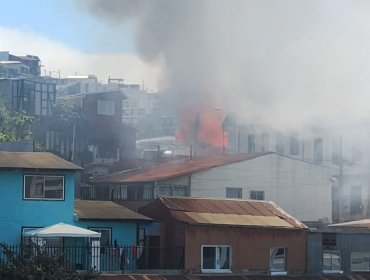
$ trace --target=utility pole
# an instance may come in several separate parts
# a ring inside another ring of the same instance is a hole
[[[76,127],[77,126],[73,125],[73,132],[72,139],[72,143],[71,152],[72,150],[71,161],[75,160],[74,159],[75,153],[75,139],[76,131]]]
[[[339,222],[343,222],[344,220],[344,194],[343,169],[343,160],[342,141],[342,135],[340,135],[339,140],[339,202],[338,200],[339,206]]]

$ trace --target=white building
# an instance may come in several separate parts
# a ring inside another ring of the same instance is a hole
[[[123,122],[131,125],[137,129],[140,121],[152,115],[158,108],[158,102],[156,93],[150,93],[140,88],[139,85],[126,85],[122,89],[128,98],[123,101],[123,105],[122,118]]]
[[[69,76],[66,78],[59,79],[57,87],[58,96],[63,96],[67,95],[80,94],[93,93],[107,91],[112,91],[119,90],[119,86],[117,84],[111,83],[104,84],[98,81],[98,79],[95,75],[89,74],[91,75],[79,75]]]
[[[135,201],[148,201],[160,196],[180,196],[203,197],[254,199],[273,201],[301,221],[331,221],[332,211],[331,183],[332,169],[274,153],[261,153],[250,155],[243,154],[235,155],[227,155],[183,161],[157,165],[147,170],[117,174],[96,180],[93,184],[99,188],[106,186],[111,192],[111,197],[118,200]]]
[[[273,151],[279,154],[303,160],[317,165],[330,167],[332,171],[332,183],[334,204],[333,207],[333,219],[337,222],[364,218],[370,216],[370,207],[369,203],[370,197],[370,122],[365,121],[355,123],[345,124],[327,127],[318,127],[296,131],[275,131],[265,127],[257,125],[235,126],[228,127],[230,143],[229,150],[230,153],[248,153],[269,151]]]

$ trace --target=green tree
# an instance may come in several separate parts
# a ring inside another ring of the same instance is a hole
[[[87,120],[79,106],[75,104],[71,104],[66,102],[60,101],[56,105],[53,109],[53,115],[52,122],[56,129],[63,131],[69,131],[74,126],[78,128],[82,128],[86,126]]]
[[[6,106],[3,100],[0,98],[0,142],[12,142],[26,140],[32,140],[33,136],[32,130],[36,124],[36,119],[22,111],[10,111]]]

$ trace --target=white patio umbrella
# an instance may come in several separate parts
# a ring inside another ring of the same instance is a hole
[[[37,229],[23,233],[23,236],[38,237],[78,237],[95,238],[99,238],[101,237],[101,233],[82,228],[72,225],[64,223],[63,224],[62,222],[57,224],[42,228]]]
[[[43,238],[52,237],[69,237],[76,238],[80,237],[87,238],[99,238],[99,240],[93,240],[92,244],[95,248],[91,253],[91,268],[95,270],[100,270],[100,241],[101,233],[78,227],[73,225],[67,224],[61,222],[57,224],[42,228],[37,229],[23,233],[23,236],[27,236],[32,238],[32,239],[36,238],[36,243],[42,246]],[[40,242],[39,237],[41,240],[41,245]]]

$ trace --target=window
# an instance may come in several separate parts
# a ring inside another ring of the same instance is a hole
[[[101,233],[100,244],[100,254],[105,254],[106,248],[107,247],[111,247],[111,228],[95,227],[91,227],[87,229]],[[97,240],[99,239],[94,238],[90,238],[91,241]]]
[[[360,186],[353,186],[351,187],[350,208],[350,214],[352,215],[361,214],[362,206],[362,187]]]
[[[339,141],[334,140],[333,142],[332,155],[332,162],[335,164],[339,164],[340,162],[341,153],[340,150],[341,150]]]
[[[313,157],[314,163],[318,164],[322,164],[323,160],[323,142],[322,138],[315,138],[314,141],[314,152]]]
[[[39,227],[22,227],[22,245],[24,245],[24,250],[25,248],[24,255],[28,257],[32,255],[32,253],[37,253],[32,251],[32,248],[27,245],[33,245],[31,244],[35,243],[39,246],[46,246],[49,253],[51,253],[60,249],[63,244],[63,240],[62,237],[55,237],[33,238],[29,236],[24,236],[24,233],[41,228]]]
[[[286,249],[284,248],[273,248],[271,249],[270,250],[270,268],[271,274],[286,274]]]
[[[336,244],[336,233],[323,233],[323,235],[322,244],[324,248],[329,249],[329,248],[331,249],[335,248]]]
[[[277,137],[276,140],[276,153],[281,154],[279,155],[284,155],[284,136],[280,133],[278,133],[276,137]]]
[[[100,244],[101,247],[111,246],[111,228],[105,228],[95,227],[91,227],[87,229],[101,233]]]
[[[187,192],[188,187],[185,185],[161,185],[159,186],[158,195],[165,196],[187,196],[188,190]]]
[[[241,199],[242,197],[242,188],[235,188],[227,187],[226,190],[226,198],[236,198]]]
[[[144,185],[146,186],[140,185],[132,185],[127,187],[127,200],[152,200],[154,197],[154,190],[152,185]]]
[[[361,145],[357,143],[352,145],[352,161],[355,162],[361,162],[362,158],[362,154],[361,150],[362,152]]]
[[[64,200],[64,176],[54,176],[32,175],[24,175],[24,199],[29,199],[52,200]]]
[[[370,271],[370,252],[351,252],[351,271]]]
[[[291,137],[290,140],[290,155],[298,155],[299,153],[299,142],[297,138],[295,137]]]
[[[250,191],[250,199],[257,200],[265,200],[265,192],[263,191]]]
[[[201,255],[201,266],[202,272],[230,272],[231,264],[231,247],[227,245],[215,246],[207,245],[203,245]]]
[[[115,102],[112,100],[105,100],[99,99],[97,105],[98,103],[98,114],[102,115],[106,115],[113,116],[115,113]]]
[[[248,153],[254,153],[255,151],[255,135],[251,134],[249,135],[248,136]]]
[[[323,272],[326,273],[336,273],[341,272],[341,256],[339,251],[324,251],[323,254]]]
[[[263,133],[261,139],[262,137],[261,143],[262,141],[262,146],[261,151],[264,152],[269,151],[269,134],[267,133]]]

